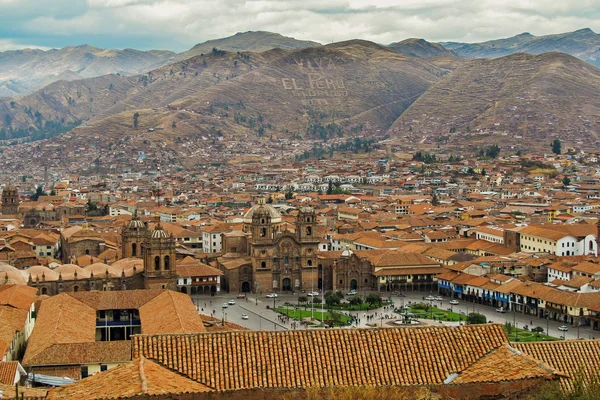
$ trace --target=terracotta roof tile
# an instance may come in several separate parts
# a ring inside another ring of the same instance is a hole
[[[440,384],[452,373],[460,372],[491,351],[507,343],[506,335],[499,324],[453,327],[437,327],[370,329],[335,329],[277,332],[261,332],[251,331],[189,335],[137,335],[133,337],[134,357],[144,356],[217,390],[236,390],[248,388],[269,387],[289,388],[362,385],[379,386],[406,386]]]
[[[168,394],[198,393],[211,391],[211,389],[180,374],[169,370],[146,358],[140,357],[130,362],[109,370],[84,379],[79,382],[61,387],[50,391],[47,400],[75,399],[102,400],[163,395]]]

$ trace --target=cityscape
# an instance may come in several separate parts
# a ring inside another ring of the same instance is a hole
[[[499,28],[480,6],[465,10],[465,1],[452,0],[453,7],[479,19],[469,31],[449,24],[446,32],[415,26],[410,34],[396,23],[378,25],[378,18],[441,18],[425,5],[338,4],[330,1],[300,9],[287,1],[245,6],[248,23],[233,4],[218,12],[204,1],[84,2],[71,12],[61,2],[45,17],[66,24],[61,34],[47,30],[45,19],[31,19],[10,3],[0,4],[0,21],[14,21],[15,27],[0,32],[0,398],[39,400],[84,399],[529,399],[597,399],[600,395],[600,66],[597,6],[570,5],[542,12],[542,3],[490,6],[507,22],[512,18],[538,31],[521,33],[511,24]],[[149,21],[131,21],[132,32],[122,20],[124,11],[142,13]],[[328,33],[304,14],[337,22]],[[530,11],[549,24],[544,28],[525,17]],[[162,37],[145,29],[150,20],[163,30]],[[575,27],[564,21],[588,13]],[[216,26],[226,15],[233,29]],[[40,11],[27,2],[24,9],[36,16]],[[279,23],[263,21],[278,14]],[[212,30],[191,21],[192,15]]]

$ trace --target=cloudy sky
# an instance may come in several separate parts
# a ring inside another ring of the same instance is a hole
[[[566,32],[588,27],[600,33],[600,1],[596,0],[252,0],[248,1],[238,0],[0,0],[0,50],[30,47],[52,48],[85,43],[101,47],[121,48],[185,50],[200,42],[230,35],[240,31],[266,30],[301,39],[314,40],[322,43],[359,38],[386,44],[412,37],[420,37],[432,41],[457,41],[472,42],[511,36],[527,31],[535,35]]]

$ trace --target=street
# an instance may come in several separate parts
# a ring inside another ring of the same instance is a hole
[[[271,310],[274,307],[282,307],[285,302],[297,303],[298,295],[288,294],[281,294],[275,299],[268,298],[263,294],[257,298],[253,293],[248,293],[246,298],[238,299],[236,294],[223,293],[213,297],[207,296],[193,296],[192,300],[201,314],[210,315],[214,309],[213,317],[237,324],[252,330],[285,330],[292,329],[292,321],[285,323],[278,318],[279,314]],[[433,301],[432,305],[442,309],[446,309],[466,315],[472,312],[480,313],[486,316],[488,322],[492,322],[504,324],[508,322],[521,329],[526,325],[531,329],[538,326],[542,327],[545,334],[547,327],[549,336],[557,338],[563,336],[567,339],[593,339],[600,336],[600,332],[593,330],[589,327],[575,327],[569,326],[569,330],[565,332],[557,330],[562,323],[510,312],[500,313],[493,307],[465,302],[460,300],[458,305],[449,305],[450,297],[444,297],[443,302]],[[381,308],[375,310],[367,311],[351,311],[342,313],[358,318],[359,322],[351,327],[385,326],[389,322],[399,319],[391,307]],[[399,307],[410,302],[423,302],[423,297],[429,296],[430,292],[407,292],[406,297],[392,296],[394,307]],[[236,303],[223,309],[223,304],[233,299]],[[322,310],[320,305],[315,305],[315,312]],[[242,319],[242,314],[249,315],[247,320]],[[298,325],[296,329],[306,329],[306,327]],[[369,293],[358,293],[364,298]],[[439,296],[434,291],[433,296]],[[371,316],[367,322],[366,316]],[[457,323],[447,323],[452,326]]]

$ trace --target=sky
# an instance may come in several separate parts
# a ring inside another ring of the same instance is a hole
[[[537,35],[567,32],[584,28],[600,32],[600,0],[295,0],[14,0],[0,0],[0,51],[30,47],[57,48],[72,45],[88,44],[105,48],[165,49],[180,52],[207,40],[229,36],[238,32],[263,30],[297,38],[325,43],[351,39],[363,39],[385,44],[413,37],[434,41],[476,42],[512,36],[525,32]]]

